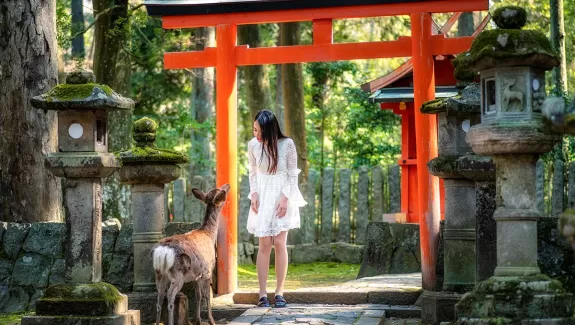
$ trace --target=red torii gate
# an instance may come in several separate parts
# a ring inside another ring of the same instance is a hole
[[[425,102],[435,98],[434,68],[434,55],[456,54],[469,50],[473,37],[448,38],[443,35],[433,35],[431,13],[483,11],[489,8],[488,0],[335,0],[328,1],[292,0],[146,0],[145,4],[150,15],[161,16],[164,29],[174,29],[216,26],[217,47],[196,51],[164,54],[164,65],[167,69],[216,67],[216,182],[218,186],[229,182],[231,187],[229,199],[222,211],[222,220],[218,237],[217,293],[221,294],[235,292],[237,285],[237,213],[238,209],[237,192],[238,169],[237,158],[237,66],[404,57],[412,57],[413,64],[415,107],[419,107]],[[423,289],[434,289],[436,275],[434,271],[440,218],[438,180],[429,174],[426,167],[427,162],[437,156],[437,125],[435,116],[425,115],[416,110],[415,124],[417,141],[418,197],[423,284]],[[411,36],[392,41],[333,44],[332,37],[332,20],[339,19],[388,16],[411,15]],[[265,48],[252,48],[237,45],[237,25],[250,24],[294,22],[313,21],[313,45],[284,46]]]

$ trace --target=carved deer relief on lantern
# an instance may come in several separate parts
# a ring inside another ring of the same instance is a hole
[[[517,81],[518,77],[502,77],[502,112],[520,112],[524,110],[524,93],[520,90],[513,90],[512,88],[517,89]],[[519,83],[520,86],[523,83]]]

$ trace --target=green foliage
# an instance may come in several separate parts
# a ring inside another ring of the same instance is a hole
[[[56,35],[58,46],[62,49],[66,49],[70,48],[71,44],[71,28],[72,30],[71,21],[71,16],[70,12],[71,2],[70,0],[56,0]]]
[[[344,166],[357,167],[363,165],[373,166],[377,164],[393,164],[397,155],[401,152],[400,141],[400,118],[396,116],[391,112],[387,110],[381,110],[377,105],[368,103],[367,94],[356,88],[345,88],[345,96],[348,100],[349,110],[341,122],[344,127],[343,132],[341,132],[334,137],[334,144],[338,152],[347,153],[347,157],[342,155],[340,164]]]

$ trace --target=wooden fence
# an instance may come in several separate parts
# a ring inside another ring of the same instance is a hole
[[[301,216],[301,229],[289,231],[289,244],[344,242],[363,244],[365,239],[365,232],[368,222],[372,220],[383,221],[385,214],[396,213],[400,211],[400,168],[396,165],[383,167],[371,167],[363,166],[356,169],[339,169],[327,168],[323,170],[323,175],[314,170],[309,170],[307,182],[303,184],[301,190],[308,204],[300,210]],[[192,196],[191,189],[195,187],[205,190],[214,187],[214,177],[195,176],[190,180],[182,178],[175,181],[171,189],[166,188],[166,198],[171,197],[172,205],[168,209],[173,216],[173,221],[182,222],[200,222],[204,214],[204,205]],[[246,230],[247,217],[250,209],[248,175],[243,175],[240,180],[238,222],[238,242],[252,242],[253,240]]]
[[[354,170],[326,168],[321,176],[318,171],[310,170],[305,188],[299,188],[309,204],[301,209],[301,229],[290,231],[289,244],[344,242],[363,244],[365,240],[365,230],[369,221],[383,220],[386,215],[400,212],[400,169],[398,165],[369,167],[363,166]],[[547,163],[540,159],[537,164],[536,173],[537,181],[536,186],[537,208],[546,216],[555,216],[566,210],[575,208],[575,162],[568,163],[558,160]],[[200,222],[204,214],[204,205],[192,196],[191,188],[209,189],[214,187],[215,182],[213,177],[194,176],[190,181],[183,178],[174,182],[170,189],[166,188],[166,198],[171,197],[172,204],[167,208],[173,216],[173,221]],[[249,191],[248,175],[243,175],[240,180],[238,222],[238,242],[254,242],[245,227],[251,202],[247,198]]]

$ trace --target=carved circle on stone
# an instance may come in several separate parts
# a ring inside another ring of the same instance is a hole
[[[468,119],[467,119],[463,121],[461,125],[463,131],[466,133],[468,132],[471,126],[470,124],[470,120]]]
[[[83,128],[81,124],[77,123],[72,123],[69,128],[68,131],[69,135],[73,138],[75,139],[79,139],[83,134]]]
[[[532,83],[533,89],[534,91],[538,91],[540,87],[540,83],[538,79],[533,79]]]

